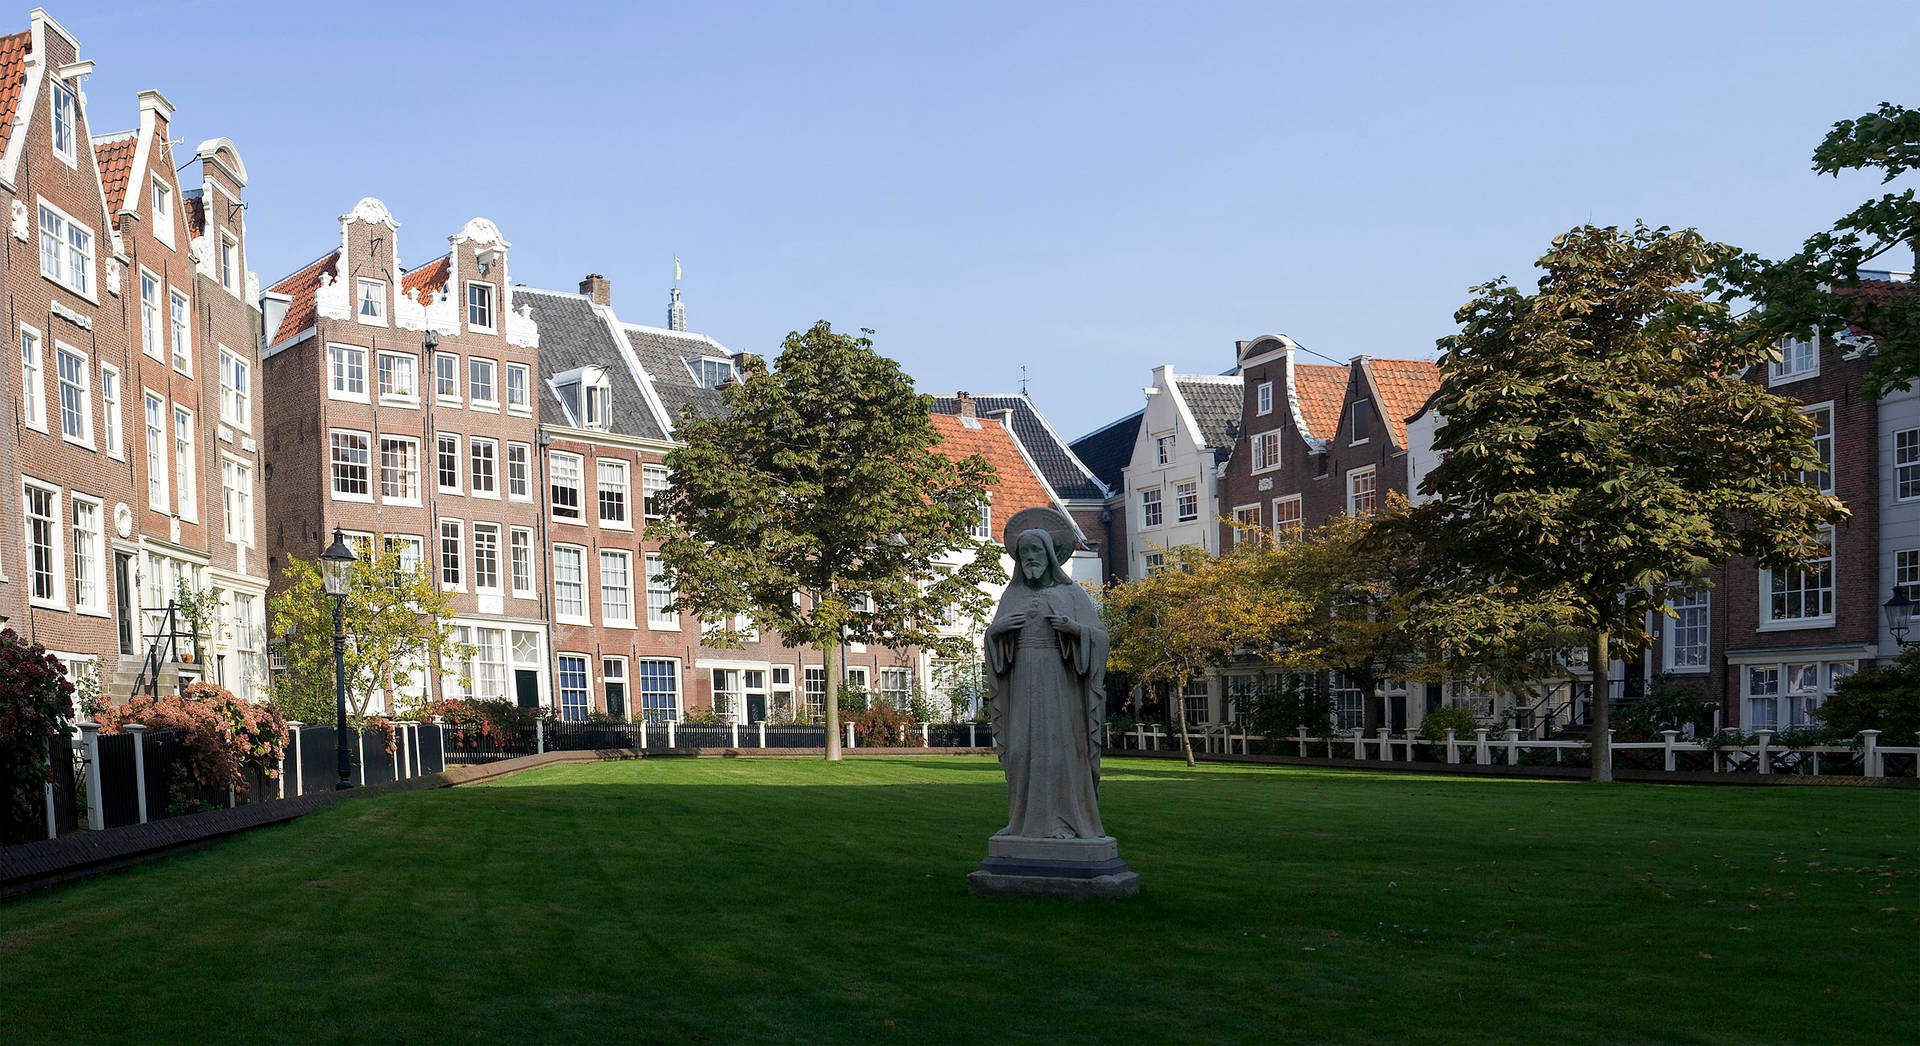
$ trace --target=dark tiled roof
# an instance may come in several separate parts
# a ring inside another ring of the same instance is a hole
[[[1124,489],[1124,470],[1131,460],[1144,412],[1138,411],[1109,424],[1072,442],[1071,450],[1110,490],[1117,491]]]
[[[1197,422],[1201,437],[1208,448],[1230,448],[1233,440],[1228,434],[1229,426],[1237,425],[1241,416],[1243,395],[1242,384],[1239,380],[1206,379],[1187,376],[1175,376],[1174,384]]]
[[[31,31],[23,31],[0,38],[0,147],[4,146],[14,125],[19,103],[25,84],[25,59],[31,48]]]
[[[653,379],[654,387],[668,414],[676,422],[688,408],[701,417],[719,417],[725,410],[722,394],[718,390],[705,388],[695,381],[685,361],[698,357],[731,358],[731,352],[703,335],[624,323],[623,331],[641,365]]]
[[[578,427],[577,422],[565,408],[550,383],[553,377],[580,367],[596,365],[606,368],[611,379],[611,432],[639,438],[658,439],[666,438],[628,361],[623,348],[604,314],[597,311],[590,299],[578,295],[514,287],[513,303],[531,306],[539,332],[539,413],[542,423]]]
[[[139,136],[135,133],[109,139],[95,139],[93,147],[101,178],[108,210],[112,214],[117,215],[123,204]]]
[[[1057,495],[1064,500],[1102,500],[1107,494],[1089,474],[1089,470],[1025,395],[975,395],[974,399],[977,415],[982,418],[998,415],[1001,411],[1012,411],[1012,429],[1015,437]],[[955,415],[960,413],[957,396],[934,396],[933,413]]]

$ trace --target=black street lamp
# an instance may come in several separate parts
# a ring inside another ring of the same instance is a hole
[[[351,789],[351,759],[346,737],[346,704],[344,670],[344,604],[350,588],[352,567],[357,557],[346,543],[341,529],[336,526],[331,546],[320,555],[325,593],[335,598],[333,608],[337,714],[336,719],[338,774],[336,789]]]
[[[1901,649],[1920,646],[1920,640],[1909,642],[1904,637],[1911,628],[1914,603],[1906,594],[1904,587],[1896,585],[1892,597],[1882,605],[1885,621],[1888,629]]]

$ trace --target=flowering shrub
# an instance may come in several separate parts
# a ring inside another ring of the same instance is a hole
[[[29,644],[10,629],[0,630],[0,826],[30,825],[44,819],[43,795],[45,782],[51,779],[51,763],[48,758],[50,738],[62,745],[70,732],[73,687],[63,675],[61,663],[37,643]]]
[[[372,735],[380,738],[383,745],[382,752],[390,756],[396,753],[397,747],[395,729],[392,722],[383,715],[351,721],[350,726],[364,735]]]
[[[842,713],[854,725],[859,745],[863,747],[918,747],[921,743],[920,734],[909,712],[900,711],[885,701],[872,701],[863,709]]]
[[[444,700],[426,703],[409,713],[409,717],[421,721],[430,722],[435,715],[441,717],[446,731],[446,742],[450,748],[477,748],[482,737],[498,743],[533,730],[540,715],[538,710],[521,708],[507,700],[493,699],[489,700]]]
[[[210,796],[219,796],[229,788],[246,793],[246,770],[258,768],[269,778],[278,776],[279,764],[288,740],[288,729],[279,712],[270,705],[259,705],[240,700],[222,687],[195,682],[182,693],[158,697],[136,696],[128,704],[99,707],[95,716],[105,734],[122,732],[127,724],[142,724],[153,730],[178,730],[185,748],[185,757],[174,764],[169,810],[179,812],[208,807]]]

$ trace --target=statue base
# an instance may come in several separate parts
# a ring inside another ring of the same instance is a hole
[[[995,835],[989,839],[989,855],[968,878],[968,890],[975,895],[1042,895],[1084,898],[1114,898],[1138,894],[1141,880],[1117,855],[1117,842],[1113,837],[1053,839]]]

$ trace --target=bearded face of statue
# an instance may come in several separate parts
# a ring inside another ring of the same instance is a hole
[[[1022,572],[1029,583],[1038,586],[1048,575],[1049,559],[1046,551],[1037,539],[1024,538],[1017,543],[1016,557]]]

